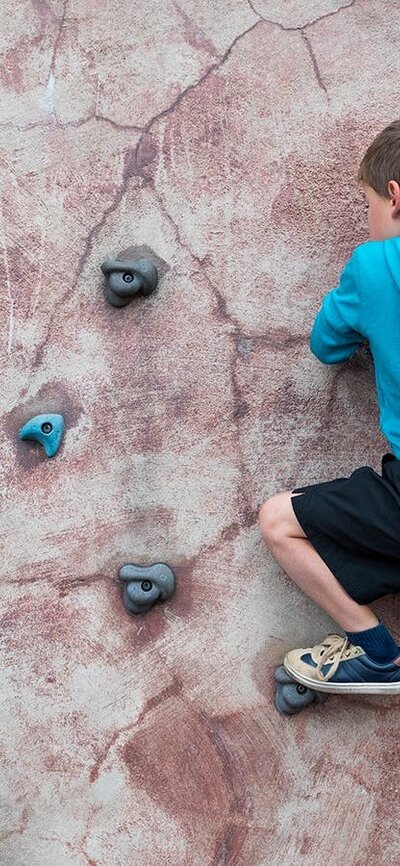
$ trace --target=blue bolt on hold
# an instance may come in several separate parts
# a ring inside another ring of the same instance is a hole
[[[60,446],[64,430],[64,419],[62,415],[58,414],[41,414],[30,419],[19,431],[19,435],[22,440],[31,440],[39,442],[43,447],[47,456],[51,457],[56,454]]]

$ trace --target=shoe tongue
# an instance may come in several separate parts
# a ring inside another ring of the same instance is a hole
[[[345,640],[345,636],[337,634],[330,634],[321,642],[320,646],[330,646],[336,643],[340,640],[344,641]]]

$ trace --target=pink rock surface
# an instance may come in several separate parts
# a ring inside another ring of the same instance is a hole
[[[303,595],[278,566],[259,535],[258,510],[265,498],[281,490],[341,476],[366,463],[378,470],[387,444],[379,433],[371,356],[363,351],[346,364],[326,368],[309,352],[308,335],[323,296],[333,286],[353,247],[367,238],[366,217],[355,179],[359,160],[373,136],[398,113],[400,3],[322,0],[301,4],[290,0],[145,2],[106,0],[10,4],[1,7],[4,56],[1,74],[2,244],[1,342],[2,362],[0,450],[4,565],[0,593],[2,642],[1,687],[0,862],[10,866],[274,866],[397,863],[399,789],[396,740],[400,707],[395,698],[337,698],[298,717],[283,718],[275,711],[273,673],[288,648],[315,642],[332,629],[332,622]],[[157,292],[118,311],[104,301],[100,263],[131,247],[159,261],[161,278]],[[177,591],[172,600],[143,617],[131,618],[123,608],[117,574],[123,562],[168,562],[177,572]],[[63,412],[67,427],[60,453],[50,461],[36,445],[18,441],[18,429],[30,416],[46,411]],[[374,605],[398,638],[399,601],[393,596]]]

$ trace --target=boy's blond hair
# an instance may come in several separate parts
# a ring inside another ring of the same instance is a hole
[[[394,180],[400,183],[400,120],[395,120],[382,130],[370,144],[361,161],[356,180],[371,187],[378,195],[389,200],[388,181]]]

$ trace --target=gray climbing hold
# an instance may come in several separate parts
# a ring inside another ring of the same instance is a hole
[[[129,613],[134,614],[147,613],[157,602],[164,601],[171,597],[175,589],[175,574],[171,567],[164,563],[159,562],[149,566],[133,564],[124,565],[119,572],[119,578],[123,584],[123,599],[125,606]]]
[[[294,680],[282,664],[276,670],[274,675],[276,683],[275,704],[278,711],[285,715],[291,715],[299,713],[306,707],[313,703],[320,704],[324,702],[327,698],[326,694],[310,689]]]
[[[146,259],[139,259],[137,260],[107,260],[101,265],[101,269],[106,278],[106,296],[109,303],[116,307],[122,307],[127,305],[137,293],[147,296],[153,293],[158,283],[158,273],[154,264],[150,261]]]
[[[32,440],[40,443],[43,447],[47,456],[52,457],[56,454],[60,446],[64,430],[64,420],[63,416],[59,414],[50,413],[34,416],[20,429],[19,434],[21,440]]]

